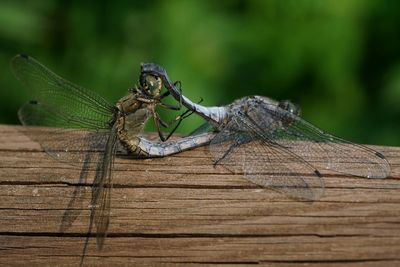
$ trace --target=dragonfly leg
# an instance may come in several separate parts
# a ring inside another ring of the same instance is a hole
[[[167,104],[160,101],[159,106],[167,109],[176,110],[180,110],[182,107],[182,97],[180,97],[179,105],[176,106]],[[164,98],[170,95],[172,93],[168,90],[161,95],[160,95],[158,99],[162,100]],[[180,93],[181,96],[182,94],[181,83],[180,81],[176,81],[174,84],[175,87],[177,87]]]
[[[193,112],[189,110],[186,110],[186,111],[176,117],[171,122],[167,123],[162,120],[158,114],[159,113],[154,112],[153,118],[160,138],[163,142],[168,140],[175,132],[183,120],[189,116],[193,114]],[[169,132],[167,136],[166,135],[165,137],[160,128],[160,126],[167,128],[173,123],[177,123],[176,124],[173,129]]]
[[[158,105],[159,106],[166,109],[176,110],[180,110],[181,106],[181,103],[179,106],[175,106],[160,102]],[[202,103],[204,99],[203,98],[199,98],[201,99],[196,103],[198,104]],[[183,115],[182,113],[180,116]],[[185,111],[184,113],[186,113]]]
[[[170,105],[165,103],[160,102],[158,105],[159,106],[166,109],[175,110],[180,110],[181,108],[180,104],[179,106]]]
[[[153,115],[154,122],[159,136],[160,140],[164,142],[164,141],[168,140],[167,139],[162,132],[160,128],[160,125],[165,127],[166,129],[168,126],[169,125],[165,123],[159,116],[157,112],[154,112]]]
[[[173,120],[168,123],[164,122],[156,111],[153,114],[154,121],[161,140],[164,141],[168,140],[175,132],[183,120],[193,114],[195,112],[188,109],[179,115],[174,118]],[[164,136],[160,129],[160,125],[166,128],[170,127],[170,125],[175,123],[177,123],[176,124],[173,129],[169,132],[167,136]],[[170,109],[177,110],[179,109],[174,109],[174,106],[168,106],[167,104],[161,103],[159,106]],[[203,99],[202,97],[198,103],[202,103]]]
[[[175,118],[170,124],[177,122],[175,126],[170,132],[167,136],[166,139],[167,141],[177,129],[183,120],[193,114],[193,111],[187,110],[180,115]]]
[[[171,92],[167,91],[165,92],[159,96],[159,98],[160,100],[170,95],[170,93]]]

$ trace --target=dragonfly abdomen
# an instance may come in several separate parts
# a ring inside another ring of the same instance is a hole
[[[208,144],[212,139],[216,135],[213,133],[206,133],[194,136],[189,136],[170,141],[164,142],[158,142],[150,141],[142,137],[138,137],[134,140],[128,141],[129,147],[127,147],[132,153],[141,157],[162,157],[167,156]]]

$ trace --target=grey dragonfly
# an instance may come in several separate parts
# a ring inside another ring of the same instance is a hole
[[[166,156],[192,148],[210,140],[213,135],[209,133],[177,140],[168,140],[183,119],[190,115],[190,111],[186,110],[169,123],[162,120],[155,108],[159,107],[171,110],[180,110],[181,104],[174,106],[163,103],[162,100],[169,95],[168,91],[162,93],[163,85],[162,81],[159,77],[151,75],[141,75],[138,85],[128,91],[127,95],[121,98],[114,106],[95,92],[74,84],[60,77],[31,57],[24,55],[17,55],[11,61],[11,68],[16,77],[35,94],[36,99],[28,102],[21,107],[18,113],[19,118],[22,124],[28,127],[26,132],[43,147],[44,151],[57,160],[70,163],[82,167],[81,174],[91,168],[96,170],[92,190],[89,230],[91,234],[93,224],[96,228],[98,249],[102,248],[108,229],[111,204],[112,172],[116,152],[122,148],[139,157],[155,157]],[[151,141],[139,136],[145,124],[152,117],[157,128],[161,142]],[[60,230],[68,228],[77,215],[67,210]],[[161,132],[160,127],[168,128],[172,131],[166,136]]]
[[[220,165],[235,173],[244,174],[245,178],[256,184],[283,192],[300,199],[313,200],[319,199],[323,195],[324,187],[321,171],[325,169],[348,175],[370,178],[386,178],[390,171],[390,166],[384,155],[368,147],[347,141],[324,132],[301,118],[297,106],[288,101],[277,101],[261,96],[253,96],[241,98],[226,106],[218,107],[205,107],[186,98],[171,81],[166,72],[161,66],[151,63],[142,65],[141,75],[153,75],[162,79],[164,85],[177,100],[181,101],[184,106],[204,118],[216,134],[208,143],[215,165]],[[205,129],[210,127],[200,127]]]

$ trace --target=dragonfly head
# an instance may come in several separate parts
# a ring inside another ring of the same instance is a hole
[[[279,107],[297,116],[300,116],[301,110],[299,106],[295,104],[288,100],[284,100],[279,102],[278,107]]]
[[[149,74],[142,76],[140,82],[140,83],[143,90],[147,95],[151,97],[155,97],[159,96],[162,89],[163,85],[162,81],[160,77]]]

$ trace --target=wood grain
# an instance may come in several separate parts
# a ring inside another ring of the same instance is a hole
[[[222,168],[214,168],[206,147],[165,158],[140,160],[124,156],[116,159],[114,171],[114,187],[112,191],[112,212],[109,232],[103,251],[97,251],[94,238],[90,239],[88,252],[84,261],[84,265],[115,266],[119,265],[142,266],[169,266],[270,265],[293,266],[305,265],[392,266],[400,265],[400,147],[374,147],[386,155],[391,164],[392,175],[386,179],[365,179],[324,172],[325,194],[319,201],[311,202],[295,200],[277,192],[258,187],[243,179],[241,175],[233,175]],[[79,181],[80,168],[56,161],[43,152],[39,144],[29,139],[18,126],[0,126],[0,266],[75,266],[79,264],[88,228],[89,214],[90,189],[93,171],[85,182]],[[60,231],[63,215],[72,199],[76,200],[69,210],[78,216],[64,233]],[[81,193],[74,197],[78,188]]]

